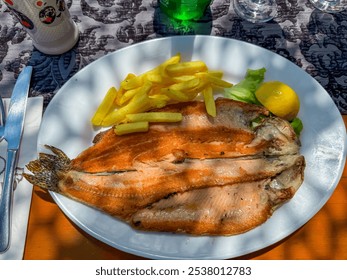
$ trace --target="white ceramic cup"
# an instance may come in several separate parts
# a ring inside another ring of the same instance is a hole
[[[71,49],[76,43],[79,37],[79,32],[77,26],[71,18],[69,11],[65,4],[64,0],[3,0],[12,13],[14,15],[15,15],[21,24],[26,30],[30,36],[33,42],[33,45],[40,51],[47,54],[54,55],[61,54]]]

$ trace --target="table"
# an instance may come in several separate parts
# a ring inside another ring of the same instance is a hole
[[[88,0],[66,0],[67,5],[73,18],[80,30],[80,41],[71,51],[59,56],[44,55],[32,47],[31,41],[17,21],[13,18],[4,5],[0,1],[0,91],[2,97],[9,97],[15,80],[24,65],[34,65],[34,74],[30,96],[44,96],[45,108],[60,87],[73,75],[82,68],[102,56],[115,50],[143,41],[170,35],[203,34],[233,38],[249,42],[266,48],[285,57],[302,68],[321,83],[330,95],[339,109],[347,126],[347,81],[346,77],[347,55],[347,11],[332,15],[315,10],[307,0],[278,0],[279,10],[278,16],[272,21],[262,24],[247,23],[236,16],[230,0],[214,0],[210,8],[202,19],[190,24],[170,21],[160,10],[156,1],[148,0],[137,1],[115,0],[96,1]],[[88,235],[75,226],[61,211],[46,192],[34,187],[24,259],[143,259],[110,247]],[[291,235],[277,244],[246,256],[240,259],[347,259],[347,169],[345,168],[342,178],[333,195],[324,207],[308,223]]]

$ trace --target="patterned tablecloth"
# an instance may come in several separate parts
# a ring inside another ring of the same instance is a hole
[[[327,14],[314,9],[308,0],[277,0],[278,6],[278,16],[272,21],[262,24],[255,24],[244,21],[235,14],[231,0],[214,0],[203,18],[196,22],[188,24],[170,21],[160,10],[157,0],[65,0],[70,12],[80,31],[80,40],[72,50],[60,56],[51,56],[45,55],[34,49],[30,38],[4,4],[0,1],[0,92],[2,97],[9,97],[15,81],[24,65],[31,65],[35,67],[30,96],[42,95],[46,106],[59,88],[73,75],[80,69],[102,56],[126,46],[150,39],[173,35],[194,34],[205,34],[233,38],[252,43],[270,50],[285,57],[306,71],[318,81],[332,97],[342,114],[347,114],[347,11],[334,14]]]

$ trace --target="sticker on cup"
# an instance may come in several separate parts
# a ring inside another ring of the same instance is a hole
[[[78,28],[71,18],[69,11],[65,4],[64,0],[3,0],[14,16],[18,19],[20,23],[26,30],[32,39],[35,47],[40,51],[47,54],[61,54],[69,50],[77,43],[79,36]]]

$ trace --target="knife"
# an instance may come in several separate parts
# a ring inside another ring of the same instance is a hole
[[[21,142],[28,96],[32,71],[32,66],[26,66],[18,77],[11,97],[9,109],[4,131],[4,138],[7,142],[7,157],[4,181],[0,201],[0,253],[6,251],[10,246],[12,204],[14,187],[15,171],[18,159],[18,152]]]

